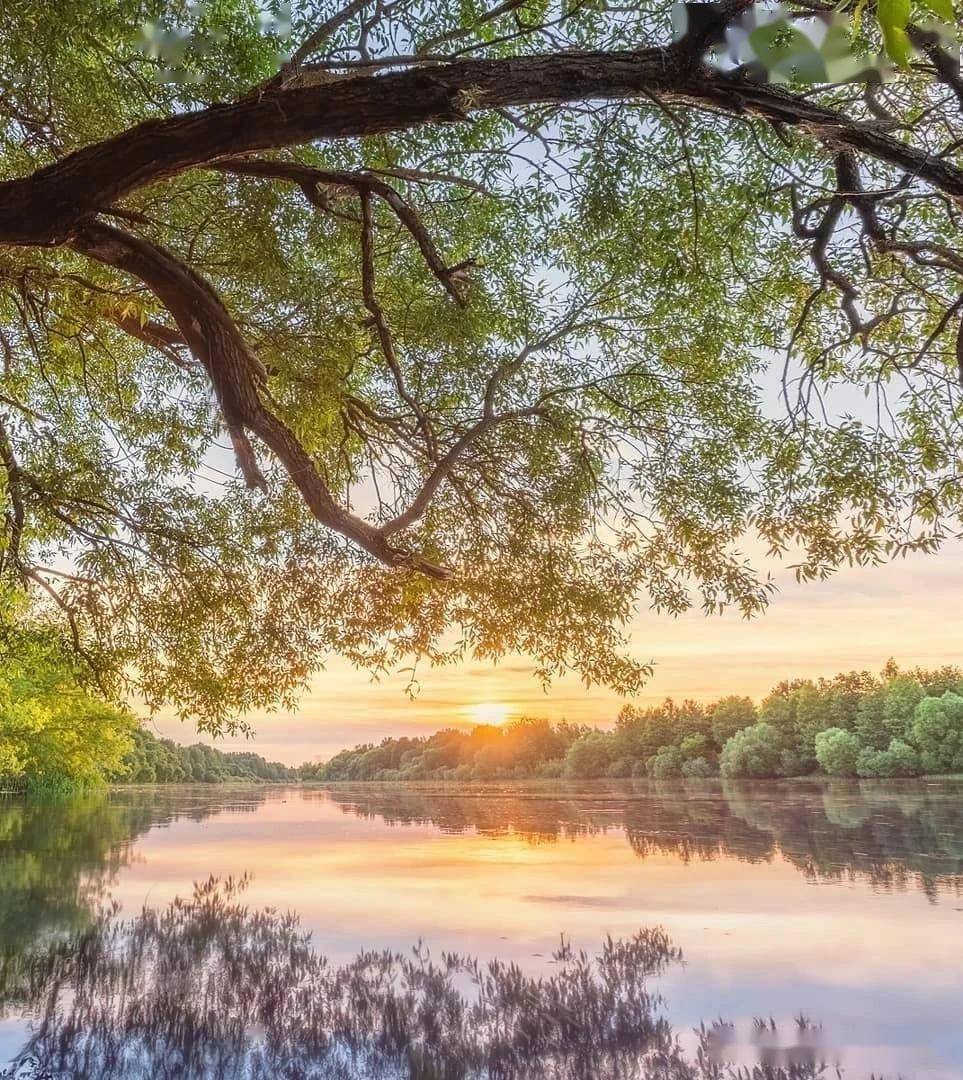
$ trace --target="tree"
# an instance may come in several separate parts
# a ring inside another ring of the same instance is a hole
[[[757,711],[754,703],[749,697],[730,696],[720,700],[711,711],[711,729],[713,737],[719,747],[723,747],[727,740],[744,728],[753,725],[757,719]]]
[[[815,755],[820,767],[828,776],[849,777],[857,775],[857,761],[860,756],[861,747],[860,742],[855,734],[839,728],[832,728],[819,732],[815,737]]]
[[[27,786],[52,787],[101,784],[121,768],[123,757],[131,746],[135,724],[130,714],[109,705],[85,690],[74,660],[62,650],[58,641],[46,632],[22,632],[0,639],[0,786],[9,781]]]
[[[763,721],[742,730],[727,741],[720,758],[720,769],[722,776],[730,778],[767,778],[781,775],[782,767],[781,761],[784,748],[783,736],[772,724]]]
[[[647,762],[647,773],[654,779],[667,779],[680,777],[685,763],[683,752],[677,746],[665,746]]]
[[[890,735],[896,739],[903,739],[909,734],[914,716],[915,710],[924,695],[924,690],[917,677],[909,675],[899,675],[886,684],[883,712],[886,726]]]
[[[633,691],[648,669],[625,658],[621,628],[644,591],[660,609],[764,608],[769,580],[734,552],[750,528],[775,550],[800,549],[799,577],[935,545],[958,524],[956,338],[963,271],[954,206],[963,193],[963,172],[955,160],[963,92],[944,32],[919,20],[863,19],[857,52],[847,56],[842,22],[824,56],[808,5],[789,0],[786,27],[795,47],[749,45],[735,74],[716,59],[712,44],[755,15],[748,0],[692,6],[688,29],[672,38],[668,3],[609,12],[595,4],[295,3],[290,34],[262,26],[254,0],[168,8],[81,0],[46,5],[14,0],[5,6],[0,113],[0,346],[6,359],[0,437],[5,506],[2,574],[10,587],[29,594],[33,616],[57,624],[113,693],[127,687],[218,729],[240,710],[288,699],[331,650],[377,671],[404,658],[530,653],[546,678],[565,669]],[[763,346],[787,350],[785,414],[774,416],[762,397]],[[849,416],[849,385],[891,398],[862,418]],[[903,70],[883,81],[873,60],[883,36]],[[846,0],[839,20],[862,11]]]
[[[923,770],[928,773],[948,772],[963,769],[963,697],[948,690],[941,697],[925,697],[918,703],[912,728],[913,739],[919,750]]]
[[[582,736],[572,743],[566,754],[564,768],[567,776],[580,779],[593,779],[605,776],[613,758],[613,745],[611,735],[600,731],[594,731]]]

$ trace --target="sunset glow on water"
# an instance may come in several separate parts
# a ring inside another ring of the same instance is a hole
[[[270,788],[229,792],[198,788],[138,789],[111,796],[110,814],[138,821],[132,835],[72,882],[59,878],[70,897],[58,896],[54,866],[47,904],[113,899],[127,916],[189,894],[194,880],[250,876],[243,903],[253,910],[272,907],[296,913],[317,949],[335,962],[349,960],[363,949],[409,950],[420,941],[436,956],[447,950],[517,962],[527,973],[549,972],[560,939],[593,953],[607,935],[622,939],[645,927],[663,926],[685,957],[659,980],[667,1015],[685,1042],[692,1027],[721,1015],[734,1022],[748,1054],[752,1019],[759,1015],[790,1023],[799,1012],[821,1023],[825,1046],[857,1077],[875,1071],[936,1080],[963,1076],[963,1037],[958,1024],[963,946],[963,874],[958,783],[913,781],[888,794],[870,784],[759,785],[750,793],[718,785],[575,785],[564,792],[543,786]],[[0,1030],[4,1055],[15,1053],[23,1030],[8,1020]]]

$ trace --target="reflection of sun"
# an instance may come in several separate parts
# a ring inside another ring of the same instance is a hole
[[[463,711],[475,724],[501,725],[508,719],[510,710],[508,705],[498,702],[485,702],[475,704],[465,707]]]

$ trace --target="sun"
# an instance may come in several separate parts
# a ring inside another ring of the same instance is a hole
[[[484,702],[465,706],[464,711],[474,724],[499,725],[503,724],[509,719],[510,709],[507,704],[498,702]]]

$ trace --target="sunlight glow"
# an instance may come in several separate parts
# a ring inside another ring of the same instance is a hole
[[[499,702],[485,702],[466,706],[462,711],[471,722],[477,724],[502,725],[510,718],[510,708],[507,704]]]

